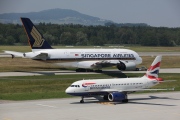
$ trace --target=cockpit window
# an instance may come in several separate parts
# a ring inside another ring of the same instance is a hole
[[[81,87],[78,85],[71,85],[71,87]]]

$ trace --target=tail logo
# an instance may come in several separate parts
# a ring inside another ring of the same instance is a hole
[[[33,27],[31,33],[31,34],[35,41],[33,45],[33,47],[41,47],[43,44],[45,40],[43,39],[41,35],[33,25]]]
[[[158,63],[152,66],[151,65],[146,74],[146,75],[148,78],[153,79],[158,77],[159,70],[160,66],[160,62],[158,62]]]

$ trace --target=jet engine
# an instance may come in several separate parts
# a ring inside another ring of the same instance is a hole
[[[126,99],[127,99],[125,94],[124,93],[116,92],[112,92],[114,93],[110,93],[108,96],[108,100],[111,101],[122,101]]]
[[[120,70],[124,70],[128,71],[129,69],[129,71],[132,70],[136,70],[136,64],[133,62],[125,62],[119,61],[121,62],[117,64],[117,68]]]

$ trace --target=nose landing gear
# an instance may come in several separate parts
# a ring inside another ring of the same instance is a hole
[[[84,103],[84,96],[82,96],[80,102],[80,103]]]

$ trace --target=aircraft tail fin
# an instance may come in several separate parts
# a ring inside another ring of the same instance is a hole
[[[28,41],[33,51],[34,48],[35,49],[52,49],[52,48],[44,38],[43,36],[38,30],[29,18],[21,18],[22,23],[24,27],[26,33],[28,37]]]
[[[153,62],[147,71],[145,75],[147,77],[150,79],[158,78],[158,76],[160,68],[160,64],[161,62],[162,56],[157,56],[154,60]]]

